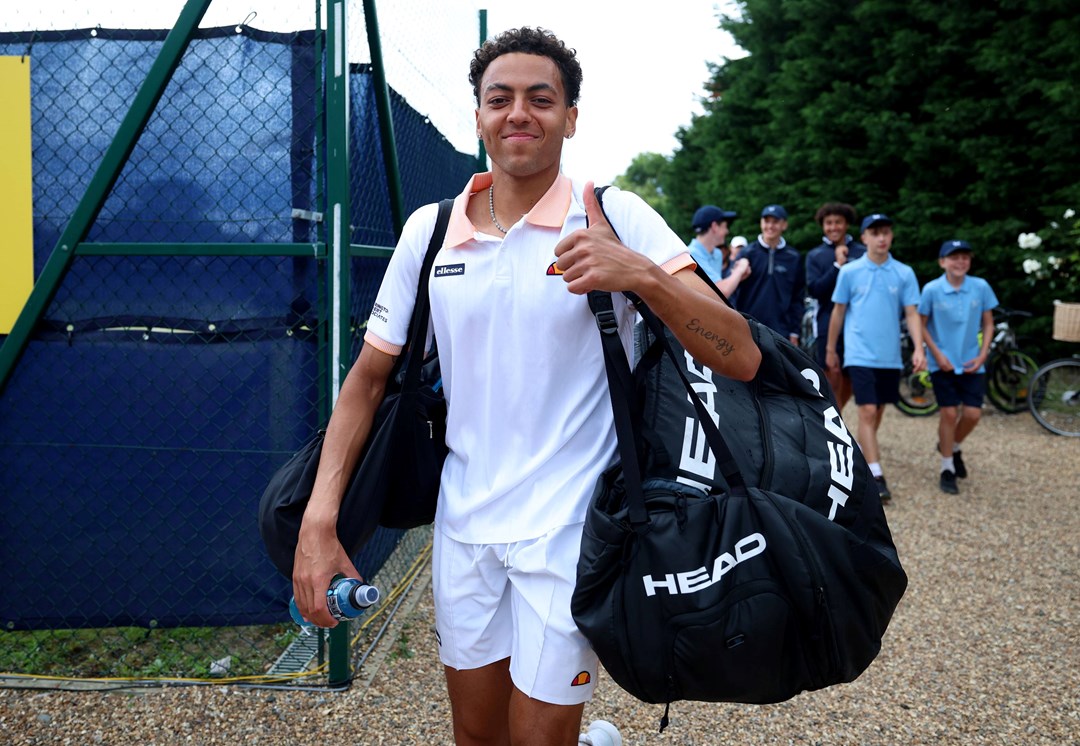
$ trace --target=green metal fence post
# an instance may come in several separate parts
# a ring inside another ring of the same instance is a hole
[[[332,0],[328,7],[327,35],[326,116],[326,168],[327,174],[328,258],[330,350],[330,382],[331,406],[335,403],[351,359],[350,204],[348,111],[350,82],[346,38],[346,0]],[[329,681],[331,685],[347,683],[351,676],[350,648],[348,624],[341,624],[329,633]]]
[[[479,20],[479,45],[482,46],[487,39],[488,32],[487,19],[487,9],[480,9],[478,12]],[[478,138],[477,168],[477,172],[483,172],[487,170],[487,162],[486,149],[482,139]]]
[[[367,37],[371,59],[373,81],[381,144],[383,153],[390,199],[390,204],[395,236],[400,236],[405,220],[403,195],[389,92],[382,52],[375,0],[364,0],[363,4]]]
[[[212,0],[188,0],[163,45],[88,186],[37,280],[10,333],[0,348],[0,393],[4,389],[18,360],[28,344],[34,328],[49,306],[75,255],[77,246],[84,240],[121,172],[189,44]]]
[[[328,272],[328,315],[330,334],[330,404],[335,403],[349,364],[351,345],[350,317],[351,293],[349,246],[351,234],[350,220],[351,214],[349,174],[349,135],[348,131],[349,77],[346,37],[346,0],[334,0],[328,5],[326,99],[326,177]]]
[[[323,216],[316,226],[317,236],[325,248],[329,244],[327,188],[327,158],[326,137],[327,133],[326,92],[326,80],[328,72],[325,62],[327,41],[321,0],[315,0],[316,33],[315,42],[315,138],[314,149],[315,167],[314,186],[315,190],[314,203]],[[326,423],[329,418],[332,398],[330,384],[329,366],[331,362],[327,353],[328,334],[326,321],[329,305],[326,297],[329,283],[317,281],[317,296],[315,306],[318,319],[317,339],[318,343],[317,357],[318,413],[321,423]],[[323,269],[329,266],[324,263]]]

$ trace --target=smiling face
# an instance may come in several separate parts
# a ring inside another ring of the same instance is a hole
[[[772,216],[765,216],[760,219],[760,227],[765,243],[771,246],[777,245],[788,224],[787,220],[783,220]]]
[[[972,253],[967,251],[955,251],[944,258],[939,258],[939,264],[944,270],[949,280],[955,284],[959,284],[968,273],[971,267]]]
[[[697,239],[705,246],[711,249],[726,246],[726,239],[729,232],[728,222],[726,221],[714,221],[705,232],[697,235]]]
[[[848,228],[848,222],[843,216],[836,214],[831,214],[824,217],[822,221],[822,225],[824,236],[834,245],[842,243]]]
[[[722,221],[714,223],[713,229],[716,239],[716,245],[719,247],[725,247],[727,242],[727,237],[729,233],[729,225],[727,221]]]
[[[479,87],[480,105],[476,112],[476,125],[492,163],[492,169],[519,178],[548,174],[553,177],[558,172],[564,138],[572,136],[576,126],[577,108],[567,106],[566,97],[558,67],[550,58],[533,54],[509,53],[497,57],[486,69]]]

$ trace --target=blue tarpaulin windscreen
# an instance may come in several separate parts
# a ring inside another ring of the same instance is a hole
[[[0,624],[9,629],[126,626],[213,626],[284,621],[290,589],[266,558],[255,520],[258,499],[271,474],[319,425],[327,394],[321,387],[325,336],[325,263],[313,257],[235,256],[172,256],[150,251],[141,256],[76,256],[0,399]],[[273,34],[229,28],[199,30],[86,239],[96,243],[303,243],[319,241],[320,180],[316,33]],[[0,33],[0,55],[24,56],[31,65],[35,275],[41,272],[159,51],[167,31]],[[394,235],[370,74],[360,66],[351,72],[352,242],[392,247]],[[407,210],[458,192],[475,168],[475,159],[457,152],[423,117],[395,95],[391,97]],[[386,260],[355,259],[352,310],[359,340]],[[397,536],[377,536],[357,561],[362,573],[377,571]]]

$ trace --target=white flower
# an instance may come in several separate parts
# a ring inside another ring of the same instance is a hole
[[[1071,208],[1067,208],[1063,215],[1063,219],[1069,219],[1073,218],[1076,214],[1075,210]]]
[[[1022,266],[1025,273],[1030,275],[1039,271],[1042,266],[1038,260],[1032,259],[1025,259]]]
[[[1055,269],[1060,269],[1064,263],[1064,259],[1059,257],[1053,256],[1049,256],[1047,259],[1048,264]]]
[[[1021,233],[1018,237],[1018,244],[1021,249],[1036,249],[1040,247],[1042,243],[1042,239],[1035,233]]]

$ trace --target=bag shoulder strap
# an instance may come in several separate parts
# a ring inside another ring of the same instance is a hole
[[[610,292],[589,291],[588,301],[600,330],[625,487],[627,495],[630,522],[637,530],[648,524],[648,515],[645,507],[640,465],[636,448],[637,439],[631,407],[633,399],[633,383],[628,361],[620,340]],[[712,418],[682,370],[679,361],[667,340],[664,325],[636,295],[633,300],[643,318],[660,342],[679,375],[705,432],[707,442],[719,462],[721,473],[733,493],[745,493],[746,485],[734,456]],[[595,193],[606,219],[602,196],[607,187],[598,188]],[[727,302],[726,297],[709,281],[710,286]]]
[[[416,387],[424,357],[424,344],[430,317],[430,300],[428,292],[429,277],[436,256],[444,241],[454,201],[453,199],[443,199],[439,204],[436,222],[426,250],[419,277],[416,299],[409,326],[407,356],[403,389],[409,390]]]

